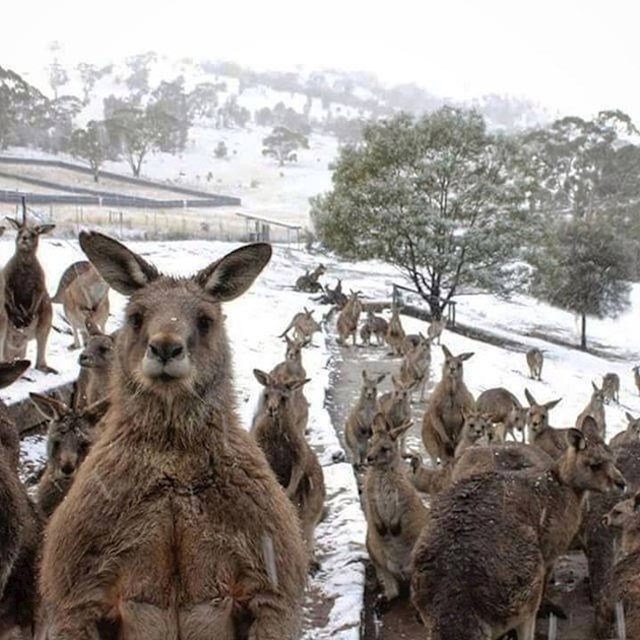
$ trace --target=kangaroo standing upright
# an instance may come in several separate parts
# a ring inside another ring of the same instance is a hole
[[[36,255],[40,235],[47,233],[56,226],[51,224],[32,226],[26,223],[21,223],[11,218],[6,218],[17,231],[15,252],[4,268],[0,285],[0,361],[7,361],[25,357],[28,342],[35,338],[37,342],[36,368],[46,373],[52,373],[56,371],[48,366],[46,360],[47,343],[52,323],[52,305],[46,286],[45,275]]]
[[[156,268],[118,242],[99,233],[80,233],[81,247],[109,285],[128,298],[124,324],[117,337],[113,369],[111,406],[104,420],[104,430],[80,468],[68,495],[52,516],[45,540],[41,573],[44,623],[43,636],[50,640],[84,640],[105,636],[141,640],[235,640],[240,637],[264,640],[293,640],[299,637],[308,562],[294,509],[249,433],[238,424],[232,382],[231,357],[221,304],[243,294],[270,260],[271,248],[266,244],[246,245],[226,255],[187,279],[161,275]]]

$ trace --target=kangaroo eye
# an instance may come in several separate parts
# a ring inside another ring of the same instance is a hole
[[[594,471],[600,470],[603,466],[603,463],[601,462],[591,462],[593,463],[589,463],[589,467]]]
[[[200,314],[197,319],[197,327],[199,332],[202,336],[206,335],[209,331],[213,322],[211,318],[205,314]]]
[[[143,322],[143,318],[142,313],[136,312],[129,315],[128,320],[129,325],[135,330],[138,331],[142,326]]]

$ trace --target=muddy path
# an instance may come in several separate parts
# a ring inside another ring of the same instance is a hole
[[[361,372],[364,367],[369,373],[388,373],[387,379],[380,386],[380,391],[384,392],[391,388],[390,375],[399,369],[400,359],[389,356],[386,347],[339,347],[331,337],[332,371],[331,388],[327,394],[327,405],[335,428],[344,445],[344,425],[349,411],[356,402],[360,391]],[[592,630],[593,610],[589,601],[588,579],[584,554],[572,553],[560,558],[557,563],[553,584],[549,593],[552,601],[563,609],[567,616],[567,620],[557,620],[557,640],[597,640]],[[378,593],[378,588],[373,567],[369,564],[366,574],[367,578],[361,634],[362,640],[424,640],[425,634],[424,629],[417,621],[415,611],[406,597],[380,616],[375,614],[375,604]],[[414,424],[407,439],[408,449],[419,453],[426,459],[420,436],[420,427],[425,405],[418,403],[412,405]],[[536,638],[548,638],[549,619],[539,618]],[[438,371],[432,372],[427,388],[427,398],[438,377]]]

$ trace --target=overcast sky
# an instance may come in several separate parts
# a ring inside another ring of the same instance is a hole
[[[50,58],[49,43],[57,39],[62,45],[61,59],[72,64],[80,60],[106,62],[151,49],[171,56],[235,60],[264,68],[323,67],[370,70],[389,82],[414,81],[439,94],[461,99],[492,92],[525,96],[562,111],[587,115],[601,108],[623,108],[640,121],[640,83],[638,67],[640,60],[640,3],[629,0],[527,0],[368,0],[321,0],[313,3],[303,0],[170,0],[111,0],[102,3],[89,0],[3,0],[0,64],[25,74],[36,82]]]

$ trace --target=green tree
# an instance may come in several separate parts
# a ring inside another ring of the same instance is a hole
[[[308,138],[303,134],[283,126],[276,126],[273,130],[271,134],[263,139],[262,155],[272,157],[278,160],[279,166],[284,166],[284,162],[292,162],[297,161],[297,149],[309,149]]]
[[[523,209],[524,185],[517,167],[513,164],[514,150],[507,139],[489,133],[481,116],[475,112],[443,108],[418,120],[404,113],[364,128],[362,144],[342,148],[334,170],[332,191],[313,199],[311,215],[319,238],[327,247],[350,259],[381,259],[394,265],[408,277],[429,305],[432,316],[439,319],[445,307],[462,286],[473,286],[505,294],[518,283],[521,273],[513,262],[523,242],[524,213]]]
[[[74,156],[86,161],[89,165],[93,173],[94,181],[98,183],[100,168],[105,161],[113,157],[112,148],[109,139],[107,129],[104,122],[90,121],[85,129],[75,129],[71,134],[68,145],[68,151]]]
[[[607,222],[596,219],[586,220],[574,218],[569,220],[562,220],[549,227],[543,242],[530,259],[533,266],[532,289],[533,294],[555,306],[579,315],[581,319],[581,349],[587,350],[587,315],[601,319],[615,317],[629,307],[630,286],[628,282],[630,261],[622,247],[619,237]]]

